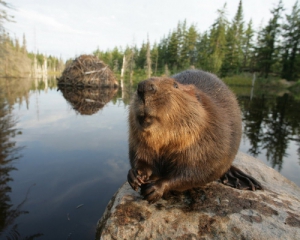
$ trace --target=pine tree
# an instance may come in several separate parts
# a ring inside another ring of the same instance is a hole
[[[253,42],[252,40],[254,35],[254,31],[252,28],[252,20],[250,20],[247,26],[247,28],[244,35],[242,47],[243,51],[243,70],[252,70],[253,66],[253,64],[251,61],[253,58],[253,46],[254,48]]]
[[[167,62],[168,66],[171,70],[176,71],[178,67],[178,59],[179,61],[178,54],[178,47],[179,45],[177,33],[176,31],[173,31],[170,36],[170,39],[168,43],[167,52]]]
[[[221,71],[222,75],[226,75],[228,73],[240,73],[243,60],[242,42],[244,30],[243,31],[244,26],[243,17],[242,0],[240,0],[237,12],[230,27],[229,27],[227,32],[226,35],[226,41],[225,56]]]
[[[192,24],[189,28],[187,32],[186,41],[187,48],[187,52],[188,62],[189,66],[193,66],[196,64],[197,58],[197,47],[196,49],[197,42],[199,39],[199,35],[194,24]]]
[[[122,65],[123,58],[123,54],[122,49],[120,49],[117,47],[115,47],[111,53],[110,56],[110,64],[108,65],[113,66],[114,71],[119,71]]]
[[[293,7],[290,15],[286,15],[286,21],[283,25],[283,44],[282,48],[283,52],[282,57],[282,72],[281,76],[288,80],[295,80],[300,74],[299,66],[300,64],[299,59],[300,61],[300,8],[297,0]]]
[[[210,40],[207,32],[203,32],[205,33],[201,36],[199,36],[199,41],[197,44],[197,67],[203,70],[207,70],[206,71],[210,70],[209,63],[209,58],[211,51]]]
[[[178,43],[177,50],[177,56],[178,54],[177,65],[178,69],[182,69],[188,67],[189,63],[188,51],[188,42],[187,37],[188,37],[186,20],[184,20],[183,23],[179,22],[177,26],[177,33],[176,31],[177,39],[177,45]]]
[[[167,54],[168,42],[168,38],[167,38],[164,36],[160,41],[158,45],[157,51],[158,51],[157,68],[159,72],[164,72],[165,63],[166,65],[167,63]]]
[[[142,69],[144,69],[146,65],[147,51],[147,44],[146,44],[143,42],[141,47],[138,53],[137,59],[136,60],[136,64],[137,68]]]
[[[151,50],[151,54],[152,68],[154,69],[154,73],[155,77],[157,75],[158,65],[159,52],[158,47],[156,42],[155,42]]]
[[[277,61],[275,54],[276,51],[278,46],[277,47],[278,38],[280,31],[280,25],[279,21],[281,17],[281,13],[283,9],[282,1],[280,0],[277,7],[270,11],[273,15],[273,17],[269,20],[268,25],[259,32],[259,37],[258,46],[256,50],[257,52],[257,66],[262,76],[266,78],[268,77],[271,70],[272,65]]]
[[[228,24],[228,22],[226,18],[226,2],[221,10],[219,8],[218,13],[219,15],[212,27],[211,31],[210,32],[210,41],[211,53],[209,57],[209,68],[208,70],[214,73],[218,73],[222,65],[225,56],[226,36],[226,31]]]

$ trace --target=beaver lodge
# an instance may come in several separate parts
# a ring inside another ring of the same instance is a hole
[[[113,73],[107,65],[96,57],[92,55],[81,55],[74,60],[69,64],[66,67],[63,72],[61,77],[57,79],[57,84],[61,87],[71,86],[74,87],[91,87],[95,88],[100,87],[117,87],[118,85],[117,81]]]

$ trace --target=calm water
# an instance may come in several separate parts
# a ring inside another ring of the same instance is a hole
[[[1,79],[0,112],[0,139],[1,143],[0,162],[0,205],[0,238],[6,239],[7,235],[14,239],[95,239],[97,221],[101,216],[108,202],[117,189],[125,182],[129,166],[127,154],[127,114],[130,95],[128,90],[115,92],[111,91],[58,91],[53,81],[17,82]],[[300,123],[299,101],[288,95],[273,97],[260,94],[250,96],[251,89],[232,88],[238,93],[244,120],[244,133],[240,150],[254,155],[300,186],[300,156]]]

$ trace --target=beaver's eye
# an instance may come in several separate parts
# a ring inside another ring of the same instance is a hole
[[[173,85],[175,87],[173,88],[178,88],[178,85],[175,81]]]

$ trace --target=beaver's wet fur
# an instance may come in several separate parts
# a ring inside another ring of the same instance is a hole
[[[231,165],[238,151],[242,132],[241,113],[235,96],[225,84],[213,74],[198,70],[189,70],[170,77],[156,77],[140,82],[132,100],[129,111],[129,154],[131,166],[128,175],[128,181],[133,189],[137,190],[141,186],[141,193],[150,203],[155,202],[170,191],[182,191],[200,186],[223,177],[223,182],[235,187],[254,190],[261,189],[261,185],[257,181]],[[239,180],[247,178],[244,183]]]

